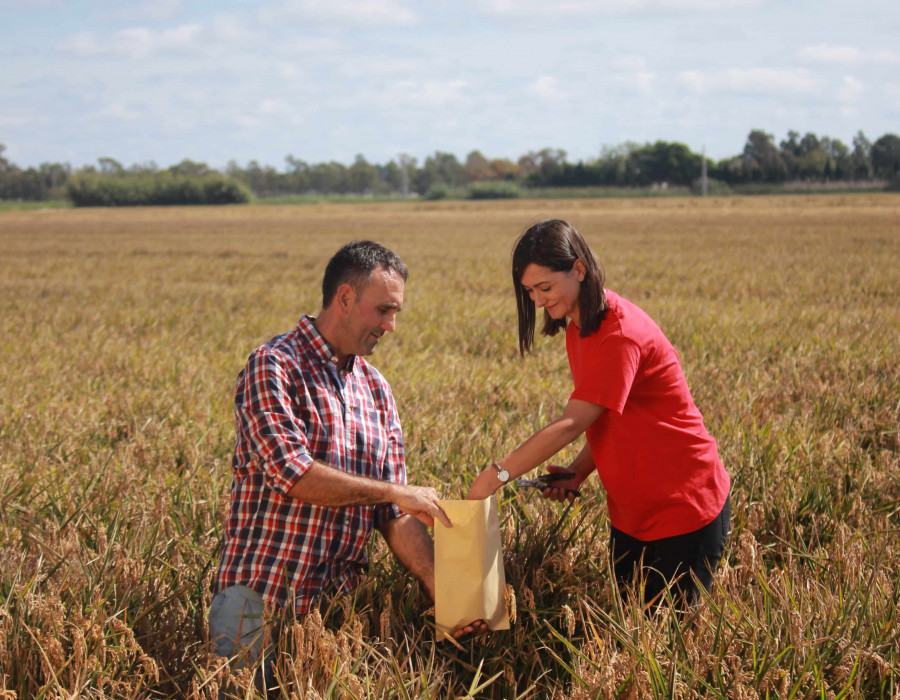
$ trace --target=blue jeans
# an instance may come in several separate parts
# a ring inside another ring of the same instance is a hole
[[[265,655],[256,678],[258,688],[273,688],[275,683],[272,661],[272,650],[274,645],[266,638],[267,626],[264,617],[264,602],[256,592],[244,585],[236,585],[224,589],[215,595],[211,603],[208,620],[210,635],[219,655],[231,659],[232,668],[252,667],[258,664],[261,656]],[[268,625],[270,635],[274,628]]]

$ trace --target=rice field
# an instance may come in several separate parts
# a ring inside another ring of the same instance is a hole
[[[616,598],[608,567],[608,524],[602,489],[593,478],[578,503],[565,507],[507,489],[500,500],[512,629],[453,644],[435,641],[431,604],[375,535],[371,571],[356,593],[287,626],[278,643],[279,698],[898,698],[900,690],[900,194],[744,198],[469,202],[0,212],[0,698],[176,698],[255,697],[248,673],[230,673],[210,651],[205,617],[229,492],[234,380],[253,348],[319,309],[321,274],[330,255],[347,240],[372,237],[399,252],[411,272],[397,332],[380,343],[372,360],[392,383],[403,421],[410,481],[437,487],[447,498],[462,498],[473,476],[559,412],[571,390],[563,340],[540,338],[533,356],[518,358],[509,260],[512,241],[530,222],[550,216],[569,219],[587,237],[607,272],[607,285],[646,309],[678,348],[694,396],[733,479],[733,527],[715,589],[692,616],[646,615]]]

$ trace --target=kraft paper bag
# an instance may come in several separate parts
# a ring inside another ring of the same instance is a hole
[[[504,596],[505,588],[505,576],[496,496],[482,500],[441,500],[439,504],[454,526],[448,529],[435,519],[434,530],[435,562],[435,621],[439,630],[446,633],[477,620],[484,619],[491,630],[509,630],[509,619]]]

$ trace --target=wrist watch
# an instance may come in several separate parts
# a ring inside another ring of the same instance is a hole
[[[507,470],[502,468],[499,464],[495,462],[491,465],[497,470],[497,476],[499,481],[504,484],[508,482],[510,478],[510,474]]]

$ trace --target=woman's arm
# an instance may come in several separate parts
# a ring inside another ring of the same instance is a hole
[[[510,481],[523,475],[542,463],[579,437],[589,426],[601,416],[606,409],[601,406],[573,398],[568,403],[562,415],[529,438],[505,458],[499,460],[498,464],[510,474]],[[467,495],[467,499],[481,499],[489,497],[503,485],[498,478],[497,468],[489,466],[480,473],[473,482]]]

